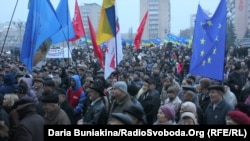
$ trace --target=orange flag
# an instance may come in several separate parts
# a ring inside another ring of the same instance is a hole
[[[90,31],[90,34],[92,41],[93,48],[95,56],[97,57],[101,66],[101,68],[104,68],[104,63],[103,59],[104,59],[102,50],[101,49],[99,45],[97,44],[96,39],[96,35],[92,24],[89,18],[89,15],[88,18],[88,23]]]
[[[141,37],[143,33],[144,29],[147,19],[148,15],[148,11],[147,11],[144,16],[142,20],[138,29],[137,28],[137,32],[134,42],[134,49],[137,50],[140,48]]]
[[[70,40],[70,41],[74,41],[78,39],[83,36],[85,36],[85,33],[83,24],[80,11],[79,8],[77,0],[75,2],[75,8],[74,17],[72,22],[75,34],[75,37],[71,39]]]

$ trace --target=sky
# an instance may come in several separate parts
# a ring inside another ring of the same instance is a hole
[[[190,15],[196,13],[199,2],[203,9],[208,10],[213,14],[218,5],[220,0],[170,0],[171,6],[171,33],[178,35],[181,29],[182,30],[190,27]],[[117,8],[119,19],[120,28],[122,33],[127,33],[132,26],[132,28],[135,34],[140,22],[140,15],[139,11],[140,5],[139,6],[140,0],[117,0]],[[11,20],[12,15],[13,15],[13,21],[26,21],[28,13],[27,5],[29,0],[5,0],[0,2],[0,23],[7,22]],[[96,3],[102,6],[102,0],[78,0],[78,5],[84,5],[84,3]],[[69,0],[69,5],[72,19],[73,16],[75,0]],[[59,2],[59,0],[50,0],[55,8]],[[13,12],[17,1],[18,3],[14,15]]]

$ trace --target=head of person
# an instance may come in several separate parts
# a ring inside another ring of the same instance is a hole
[[[196,116],[191,112],[183,112],[185,113],[181,113],[180,118],[180,124],[183,125],[197,125],[198,124]]]
[[[53,113],[54,111],[58,106],[58,104],[59,98],[57,94],[43,93],[43,95],[41,99],[41,101],[43,105],[42,107],[46,113]]]
[[[219,103],[223,98],[224,92],[224,87],[221,85],[211,85],[209,88],[208,86],[209,94],[211,102],[215,103]]]
[[[169,105],[162,105],[158,110],[157,117],[157,121],[160,123],[165,123],[171,120],[175,120],[175,112],[172,106],[171,108]]]
[[[92,101],[94,101],[99,98],[105,95],[104,93],[104,89],[103,85],[99,84],[98,82],[94,82],[92,86],[89,87],[89,92],[88,90],[89,95],[89,99]]]
[[[174,85],[170,86],[167,90],[167,96],[170,100],[174,100],[178,95],[179,88],[177,86]]]
[[[128,115],[124,113],[118,112],[120,113],[111,113],[112,118],[111,119],[108,123],[108,125],[132,125],[133,122],[131,117]]]
[[[45,80],[43,84],[44,88],[43,86],[44,90],[44,91],[48,92],[52,92],[56,86],[55,81],[53,80]]]
[[[16,93],[19,99],[23,97],[27,94],[28,90],[29,89],[25,86],[27,85],[19,84],[15,90],[14,92]]]
[[[3,104],[4,107],[9,108],[13,106],[16,101],[18,101],[19,97],[15,94],[13,93],[9,93],[4,95]]]
[[[182,87],[182,91],[183,101],[191,101],[193,98],[195,94],[196,90],[194,86],[188,85],[183,85]]]
[[[24,97],[15,102],[14,106],[16,107],[16,110],[18,114],[18,118],[21,120],[22,119],[27,115],[29,114],[27,113],[35,113],[37,112],[37,108],[35,103],[34,103],[32,98],[28,97]]]
[[[187,101],[183,103],[182,102],[180,109],[180,113],[189,112],[194,113],[192,114],[197,115],[197,109],[196,111],[197,107],[196,106],[193,102]]]
[[[119,100],[126,96],[128,93],[127,89],[127,85],[126,82],[122,81],[118,81],[114,83],[112,87],[112,95],[113,95],[115,99]]]
[[[131,106],[126,109],[124,109],[124,113],[128,114],[132,119],[133,123],[131,124],[135,125],[139,125],[146,124],[146,118],[145,113],[142,107],[141,107],[137,105],[133,105]]]
[[[210,78],[201,78],[199,81],[200,89],[203,90],[207,90],[210,85],[211,87],[212,82]]]
[[[39,77],[37,77],[33,79],[33,88],[35,89],[39,89],[43,87],[43,83],[44,83],[43,79]]]
[[[237,110],[231,110],[233,111],[229,111],[226,116],[226,125],[250,125],[250,117],[245,113],[241,111]]]
[[[53,94],[58,95],[58,100],[59,106],[61,104],[66,100],[67,100],[66,94],[66,90],[62,88],[56,88],[53,92]]]

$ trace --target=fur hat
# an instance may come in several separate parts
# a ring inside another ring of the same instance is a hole
[[[113,86],[114,87],[125,93],[128,93],[127,88],[127,84],[123,81],[118,81],[114,83]]]
[[[164,114],[168,119],[169,120],[175,120],[175,112],[173,108],[167,105],[162,105],[160,108]]]
[[[42,102],[45,103],[58,103],[59,99],[58,95],[56,94],[46,94],[48,95],[43,95],[41,99]]]
[[[238,110],[231,110],[233,111],[229,111],[227,115],[228,116],[235,122],[239,124],[240,125],[250,125],[250,117],[246,114]]]

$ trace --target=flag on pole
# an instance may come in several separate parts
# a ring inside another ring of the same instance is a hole
[[[26,24],[25,29],[22,46],[20,59],[26,66],[29,72],[32,72],[33,62],[33,58],[35,53],[43,43],[46,40],[59,30],[61,26],[56,16],[56,14],[52,5],[49,0],[31,0],[29,4],[29,11]]]
[[[85,33],[83,24],[81,16],[81,14],[77,0],[75,2],[75,8],[74,17],[72,22],[75,34],[75,37],[69,40],[71,41],[75,41],[79,39],[80,37],[85,36]]]
[[[58,6],[57,5],[56,14],[58,19],[61,25],[61,29],[55,34],[51,37],[52,43],[55,44],[60,42],[67,41],[75,37],[75,35],[73,27],[71,20],[70,13],[68,5],[68,0],[60,0],[60,2]]]
[[[148,12],[147,10],[137,30],[137,32],[134,42],[134,49],[137,50],[140,48],[141,39],[144,29],[148,16]]]
[[[115,37],[116,33],[116,25],[115,8],[115,0],[103,0],[101,11],[101,14],[98,28],[97,33],[97,44],[99,45],[104,42],[114,37]]]
[[[92,41],[93,48],[95,56],[97,57],[101,66],[101,68],[104,68],[104,62],[103,60],[104,58],[102,50],[98,44],[96,42],[96,35],[92,24],[88,15],[88,23],[90,31],[90,33]]]
[[[226,0],[221,0],[213,16],[209,18],[199,4],[196,17],[194,33],[193,42],[193,53],[191,57],[190,67],[189,72],[191,74],[197,75],[214,79],[219,80],[223,80],[224,78],[224,68],[226,41],[226,29],[227,21],[226,23],[227,18],[226,17],[227,15]]]
[[[113,71],[114,72],[117,67],[117,66],[121,61],[123,59],[122,46],[122,41],[120,32],[120,28],[118,18],[116,15],[117,13],[115,6],[115,0],[103,0],[103,7],[98,30],[99,43],[104,43],[106,40],[107,44],[106,50],[105,57],[104,78],[107,79],[110,75]]]
[[[123,58],[122,45],[122,41],[120,32],[120,28],[117,19],[117,30],[116,37],[113,38],[108,41],[107,42],[107,46],[105,56],[105,65],[104,76],[105,80],[109,77],[112,72],[114,72],[117,67],[117,65],[121,62]]]

